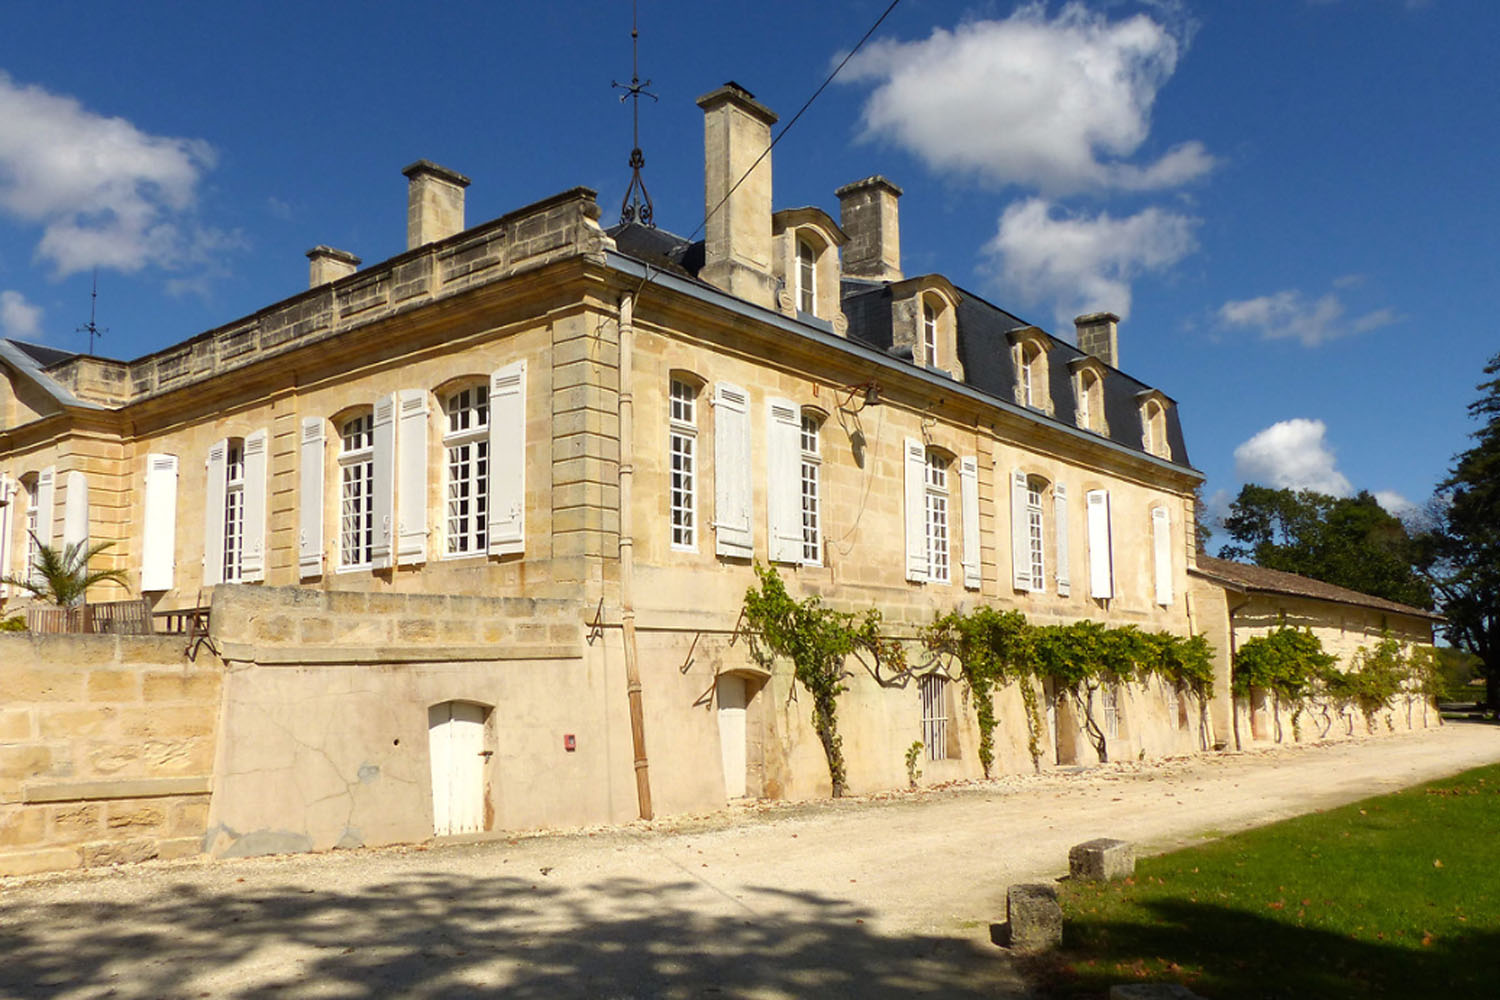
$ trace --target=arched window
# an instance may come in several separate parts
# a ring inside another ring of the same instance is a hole
[[[948,484],[949,458],[935,449],[928,449],[926,457],[925,498],[925,528],[928,562],[928,581],[940,583],[950,583],[949,526],[949,488]]]
[[[372,563],[375,525],[373,504],[374,482],[373,411],[367,411],[344,418],[339,424],[340,444],[338,459],[340,474],[340,527],[339,566],[346,569],[368,566]]]
[[[1166,428],[1165,409],[1160,400],[1152,398],[1145,401],[1141,408],[1142,430],[1142,447],[1147,453],[1161,457],[1169,457],[1169,447],[1166,437]]]
[[[488,386],[482,383],[449,393],[445,402],[446,425],[444,437],[445,459],[445,552],[449,557],[487,553],[489,510],[489,409]]]
[[[244,546],[245,506],[245,457],[244,438],[232,438],[228,440],[225,464],[225,481],[222,561],[222,582],[232,583],[241,581]]]
[[[1047,487],[1046,481],[1036,476],[1028,476],[1026,483],[1027,548],[1027,561],[1034,590],[1045,590],[1045,529],[1043,500]]]
[[[1039,346],[1030,343],[1023,345],[1021,353],[1021,373],[1022,401],[1025,406],[1035,408],[1042,408],[1043,378],[1044,373],[1042,363],[1044,355]]]
[[[1097,432],[1102,429],[1103,406],[1102,401],[1102,382],[1096,372],[1086,369],[1079,374],[1078,413],[1078,425],[1084,429]]]
[[[801,502],[803,542],[802,547],[802,561],[809,565],[821,565],[822,544],[820,486],[821,464],[820,438],[821,420],[817,414],[804,411],[801,418],[801,462]]]
[[[21,483],[26,494],[25,529],[26,533],[23,549],[25,560],[18,575],[26,579],[36,580],[36,560],[39,553],[40,507],[38,500],[38,474],[32,473],[22,477]]]
[[[816,281],[817,259],[818,253],[806,238],[797,238],[796,243],[796,276],[798,309],[810,315],[816,315],[817,294]]]
[[[684,377],[673,376],[670,383],[669,400],[669,464],[670,470],[669,509],[672,549],[696,550],[697,500],[697,411],[698,385]]]

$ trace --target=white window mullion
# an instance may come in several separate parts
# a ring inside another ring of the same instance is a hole
[[[803,414],[801,421],[800,446],[800,496],[802,535],[802,561],[809,565],[821,565],[823,561],[822,542],[821,469],[820,424],[816,418]]]
[[[490,385],[482,384],[451,393],[445,407],[446,430],[444,437],[444,548],[446,557],[486,554],[489,548],[490,457],[491,427]]]
[[[950,546],[948,474],[946,461],[934,453],[927,452],[925,466],[925,531],[928,556],[928,579],[934,582],[950,583]]]
[[[670,545],[673,550],[696,551],[697,541],[697,389],[686,381],[673,379],[669,388],[669,499]]]

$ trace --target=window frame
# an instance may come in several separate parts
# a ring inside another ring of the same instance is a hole
[[[925,455],[923,489],[924,503],[924,535],[927,551],[928,583],[951,584],[951,528],[949,514],[951,507],[951,492],[948,482],[952,459],[938,449],[928,448]]]
[[[823,538],[822,525],[822,493],[821,470],[822,466],[821,435],[823,419],[816,413],[804,409],[800,416],[799,450],[801,515],[803,536],[801,564],[809,566],[823,566],[822,553]]]
[[[702,385],[699,381],[674,372],[670,377],[668,390],[667,506],[669,542],[672,551],[697,552],[700,526],[698,492],[701,464],[697,447],[699,435],[698,414]]]
[[[794,266],[797,309],[811,316],[817,317],[817,272],[820,254],[809,239],[799,231],[794,236]]]
[[[36,558],[39,553],[39,538],[37,533],[40,526],[40,517],[41,511],[38,495],[40,477],[38,473],[30,473],[20,477],[20,485],[26,491],[27,503],[25,511],[25,543],[23,547],[25,558],[21,573],[15,574],[19,578],[26,579],[35,583],[40,581],[36,568]]]
[[[1034,591],[1046,592],[1046,539],[1045,498],[1049,484],[1041,477],[1032,475],[1026,477],[1026,498],[1028,561]]]
[[[948,691],[949,679],[936,671],[921,676],[919,684],[920,718],[923,745],[927,761],[949,760],[948,745],[949,732]]]
[[[339,431],[339,450],[337,458],[339,473],[339,559],[336,572],[370,569],[373,563],[374,535],[374,419],[373,408],[342,417],[337,424]],[[351,469],[361,490],[354,500],[358,509],[354,516],[364,521],[364,526],[353,529],[364,534],[363,544],[358,547],[359,558],[350,560],[349,537]],[[352,436],[363,435],[364,445],[350,449],[351,428],[362,422],[364,427],[353,429]]]
[[[921,323],[925,365],[934,368],[939,367],[939,318],[941,310],[935,307],[927,295],[921,298]]]
[[[489,516],[491,457],[489,451],[492,412],[488,381],[477,381],[446,389],[442,395],[444,420],[443,447],[443,559],[486,557],[489,551]],[[468,488],[468,496],[454,496],[457,483]],[[467,502],[468,509],[455,514],[455,505]],[[470,415],[461,421],[460,414]],[[455,469],[463,471],[455,477]]]
[[[223,523],[220,558],[222,583],[242,583],[245,530],[245,440],[242,436],[227,439],[225,451],[225,487],[222,517]]]

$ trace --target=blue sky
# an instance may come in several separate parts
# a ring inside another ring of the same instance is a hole
[[[1208,493],[1232,495],[1245,480],[1424,501],[1473,429],[1464,412],[1485,360],[1500,348],[1494,328],[1500,237],[1494,172],[1500,161],[1496,53],[1500,4],[1446,0],[1240,0],[1022,4],[906,0],[774,151],[776,206],[818,205],[837,215],[836,186],[878,172],[901,184],[903,263],[908,275],[935,271],[1065,337],[1075,312],[1103,307],[1121,313],[1121,366],[1178,399],[1193,463],[1209,476]],[[101,354],[136,358],[305,288],[307,248],[328,243],[375,263],[404,249],[404,165],[423,156],[469,175],[468,221],[475,224],[576,184],[594,187],[611,222],[629,177],[630,117],[609,84],[630,77],[629,2],[475,3],[68,3],[0,7],[0,334],[82,351],[92,268],[99,266]],[[738,4],[641,0],[641,67],[661,101],[642,105],[647,184],[663,228],[690,233],[703,215],[699,95],[733,78],[787,120],[886,6],[886,0]]]

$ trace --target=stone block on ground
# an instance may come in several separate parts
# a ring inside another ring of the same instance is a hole
[[[1062,935],[1062,915],[1055,886],[1048,884],[1022,884],[1010,886],[1007,893],[1007,903],[1010,947],[1017,952],[1038,952],[1047,950],[1060,944]]]
[[[1198,995],[1185,986],[1173,983],[1136,983],[1111,986],[1108,993],[1108,1000],[1203,1000]]]
[[[1069,863],[1071,878],[1092,881],[1107,881],[1129,877],[1135,872],[1135,857],[1133,845],[1125,841],[1107,838],[1101,838],[1074,845],[1069,852]]]

